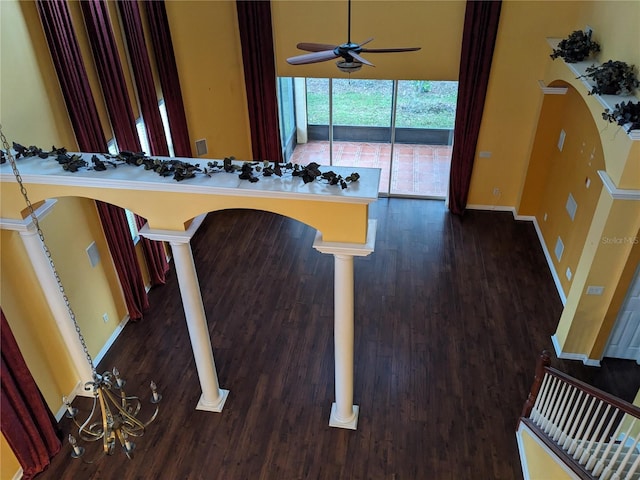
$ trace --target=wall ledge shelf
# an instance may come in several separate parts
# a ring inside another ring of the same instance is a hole
[[[557,59],[565,64],[565,65],[586,88],[589,93],[596,84],[584,76],[588,67],[602,64],[592,59],[585,61],[573,63],[568,63],[561,59]],[[613,110],[616,104],[629,101],[639,101],[634,95],[602,95],[594,94],[593,97],[597,99],[604,108],[609,110]],[[631,140],[640,141],[640,130],[635,130],[627,131],[628,125],[621,126]],[[556,49],[561,39],[557,38],[547,38],[548,43],[552,49]],[[541,87],[545,84],[541,81]]]

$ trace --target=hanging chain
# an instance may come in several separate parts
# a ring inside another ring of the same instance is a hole
[[[6,153],[14,175],[19,185],[21,194],[24,198],[30,216],[32,221],[35,226],[43,248],[55,278],[69,315],[73,323],[87,360],[91,368],[93,374],[96,375],[96,370],[91,356],[77,321],[76,317],[64,288],[60,277],[56,268],[50,251],[45,242],[44,235],[41,229],[37,216],[29,199],[21,176],[18,170],[14,156],[0,124],[0,140]]]

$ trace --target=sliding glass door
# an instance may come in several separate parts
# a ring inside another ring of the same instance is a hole
[[[380,195],[386,195],[437,198],[446,198],[458,82],[444,82],[306,78],[304,92],[295,89],[296,104],[306,107],[306,124],[302,125],[299,115],[297,129],[306,143],[296,146],[297,161],[304,164],[312,161],[327,165],[373,167],[381,169]]]

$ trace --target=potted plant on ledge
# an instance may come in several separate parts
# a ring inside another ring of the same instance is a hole
[[[573,32],[566,38],[560,41],[557,47],[553,49],[553,53],[549,56],[553,59],[560,57],[567,63],[574,63],[582,61],[589,57],[590,55],[600,51],[600,45],[591,39],[592,31],[585,32],[577,30]]]
[[[616,104],[613,110],[605,109],[602,115],[604,119],[612,123],[616,123],[622,126],[627,126],[626,129],[627,133],[633,130],[640,130],[640,102],[633,103],[629,101],[627,102],[623,102]]]
[[[635,73],[634,66],[622,61],[616,61],[610,60],[599,66],[592,65],[586,68],[585,74],[577,78],[588,77],[596,83],[588,94],[611,95],[631,95],[640,84]]]

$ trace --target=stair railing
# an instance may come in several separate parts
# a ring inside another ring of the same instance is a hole
[[[550,356],[545,350],[539,357],[533,383],[520,418],[555,454],[581,478],[605,480],[640,480],[640,408],[587,384],[551,367]]]

